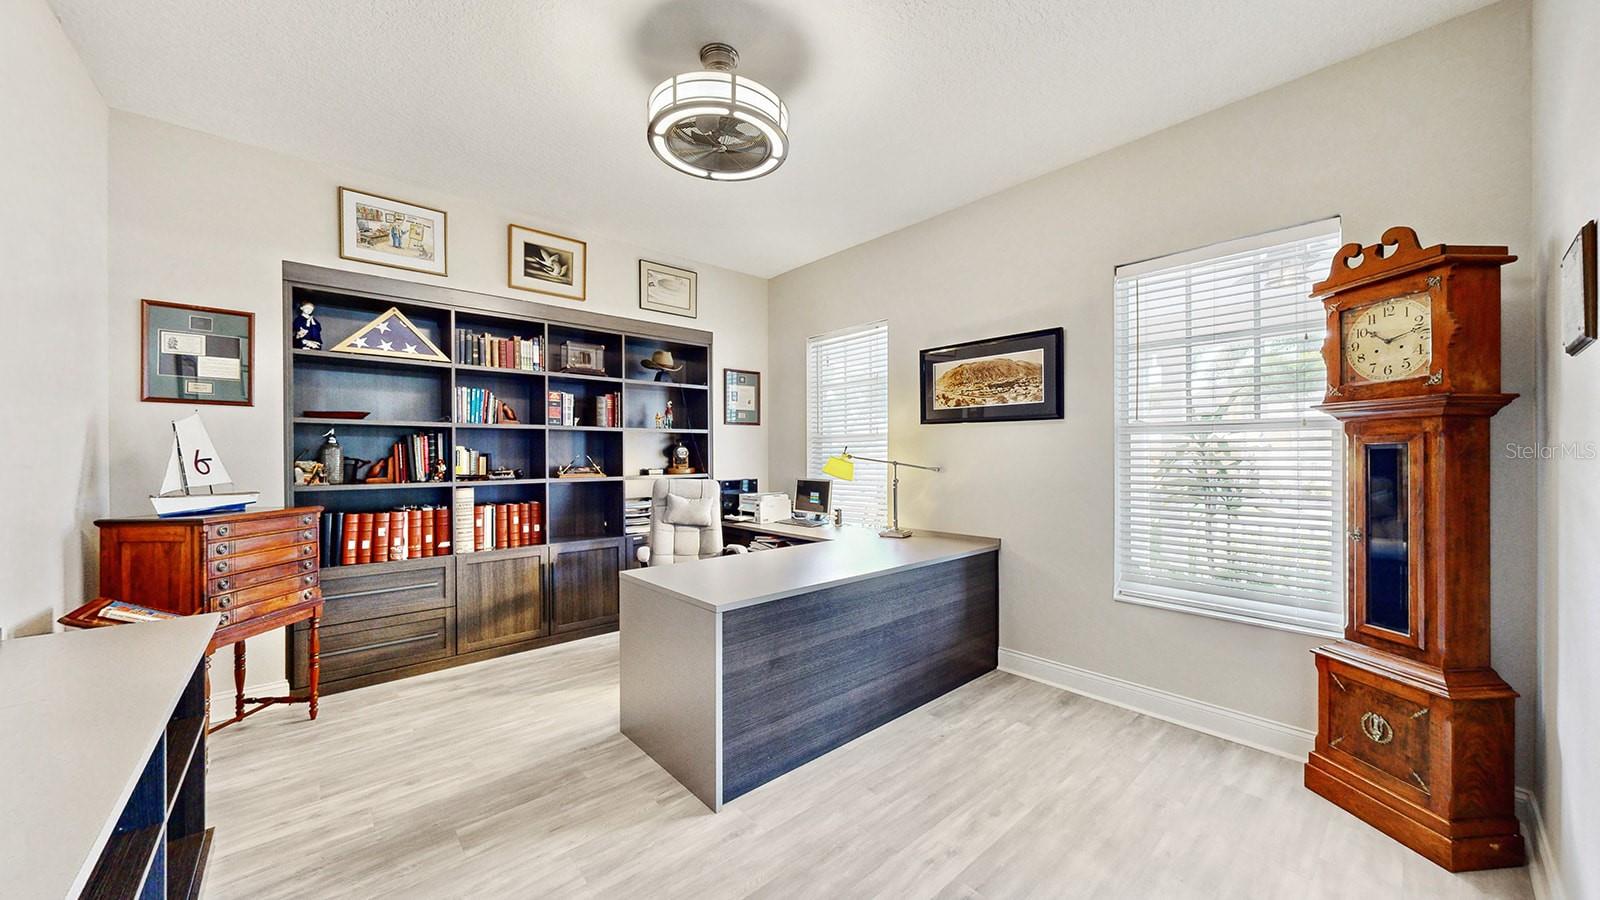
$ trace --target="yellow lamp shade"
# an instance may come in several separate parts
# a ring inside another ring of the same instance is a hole
[[[843,455],[829,457],[822,468],[822,474],[844,481],[854,481],[854,464],[848,456]]]

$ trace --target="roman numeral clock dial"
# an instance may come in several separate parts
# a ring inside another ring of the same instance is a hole
[[[1354,374],[1367,381],[1392,381],[1422,376],[1428,373],[1432,360],[1432,303],[1428,293],[1415,293],[1344,311],[1342,315],[1343,353],[1346,364]]]

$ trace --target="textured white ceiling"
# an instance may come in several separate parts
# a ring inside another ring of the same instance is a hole
[[[864,0],[480,0],[276,0],[50,0],[111,106],[297,156],[352,165],[529,212],[565,233],[611,237],[761,276],[772,276],[1486,5],[1485,0]],[[791,112],[792,158],[773,176],[741,184],[708,183],[677,173],[652,157],[643,135],[646,94],[662,77],[698,68],[696,49],[707,40],[727,40],[741,51],[741,71],[782,92]]]

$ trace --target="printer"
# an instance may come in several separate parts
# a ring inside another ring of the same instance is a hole
[[[789,496],[781,492],[742,493],[739,498],[739,513],[743,516],[751,516],[756,523],[763,524],[786,521],[791,518],[792,508]]]

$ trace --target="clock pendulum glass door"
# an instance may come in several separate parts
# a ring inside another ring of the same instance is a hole
[[[1361,544],[1365,574],[1365,624],[1403,634],[1410,632],[1407,471],[1407,444],[1397,443],[1365,445],[1365,521],[1361,523],[1364,539]]]

